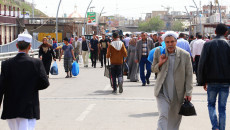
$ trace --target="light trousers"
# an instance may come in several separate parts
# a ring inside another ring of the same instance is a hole
[[[88,65],[89,53],[88,51],[82,51],[82,53],[83,61],[84,65]]]
[[[13,119],[7,119],[8,124],[10,128],[10,130],[35,130],[36,119],[31,119],[19,118],[15,118]]]
[[[179,130],[179,127],[181,122],[182,116],[178,114],[180,110],[181,105],[179,104],[181,103],[175,102],[172,103],[168,102],[168,101],[164,95],[165,94],[160,93],[158,96],[157,98],[156,96],[157,103],[159,114],[158,125],[157,130]]]

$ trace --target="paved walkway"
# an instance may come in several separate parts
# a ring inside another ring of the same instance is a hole
[[[157,125],[158,113],[155,98],[153,94],[155,81],[152,74],[150,82],[151,84],[145,87],[141,87],[141,82],[134,83],[128,81],[125,76],[124,89],[124,94],[111,94],[112,90],[109,84],[109,80],[103,76],[104,68],[99,68],[101,64],[97,63],[97,68],[95,69],[91,67],[85,68],[80,65],[80,73],[77,77],[66,79],[62,62],[58,62],[59,70],[60,74],[56,76],[50,76],[50,87],[44,91],[40,91],[41,115],[41,120],[37,121],[36,130],[155,130]],[[211,130],[211,125],[209,119],[206,98],[207,96],[202,87],[194,86],[193,97],[192,103],[194,104],[198,115],[191,117],[183,117],[180,130]],[[6,121],[0,120],[0,130],[8,130],[8,126]],[[230,118],[229,107],[230,103],[228,100],[227,109],[227,121],[228,123]],[[230,125],[227,123],[226,130],[230,130]],[[194,84],[195,86],[195,79]]]

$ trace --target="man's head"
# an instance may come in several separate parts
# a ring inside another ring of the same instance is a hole
[[[162,36],[165,42],[168,53],[174,53],[176,48],[177,41],[178,35],[177,33],[172,31],[169,31],[167,32]]]
[[[141,34],[142,41],[143,39],[145,41],[147,38],[147,33],[143,32]]]
[[[228,33],[228,29],[226,25],[224,24],[218,24],[216,28],[215,33],[219,36],[226,36]]]
[[[82,38],[82,41],[85,41],[85,36],[80,37]]]
[[[16,47],[20,50],[18,51],[23,51],[27,53],[28,53],[31,47],[31,44],[30,44],[32,41],[32,36],[29,34],[19,34],[18,37],[18,44],[17,42]]]
[[[197,36],[198,39],[202,39],[202,34],[200,33],[198,33]]]
[[[157,39],[157,34],[153,34],[152,38],[156,41],[158,38]]]
[[[192,40],[194,40],[194,36],[192,35],[190,35],[189,39]]]
[[[76,37],[75,35],[75,41],[79,40],[78,39],[77,35]]]
[[[51,36],[49,34],[48,39],[51,39]]]
[[[96,39],[96,34],[93,34],[93,39]]]
[[[102,34],[102,39],[105,39],[105,34]]]
[[[179,38],[184,38],[185,40],[185,34],[184,33],[180,33]]]
[[[112,36],[114,40],[118,38],[119,38],[119,34],[116,32],[115,31],[112,35]]]
[[[64,44],[66,44],[67,46],[68,42],[68,38],[66,36],[63,40]]]
[[[49,43],[47,41],[47,37],[44,37],[42,41],[45,45],[46,44]]]
[[[125,36],[128,37],[129,37],[129,36],[128,32]]]

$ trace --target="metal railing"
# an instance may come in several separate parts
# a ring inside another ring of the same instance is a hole
[[[3,61],[14,57],[19,53],[17,52],[9,52],[7,53],[0,53],[0,61]],[[34,57],[36,55],[38,55],[39,51],[39,49],[34,49],[36,50],[31,50],[29,54],[29,56]]]
[[[15,52],[18,51],[17,46],[16,48],[17,39],[11,42],[12,43],[5,44],[0,46],[0,54],[3,53]],[[33,38],[32,43],[31,44],[33,49],[37,49],[42,43],[43,42],[40,42]]]

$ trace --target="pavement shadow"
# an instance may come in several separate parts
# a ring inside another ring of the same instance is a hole
[[[154,112],[152,113],[147,113],[137,114],[129,115],[129,117],[138,118],[152,117],[153,117],[159,116],[159,113],[158,112]]]
[[[115,95],[112,93],[112,89],[110,90],[105,90],[107,91],[100,90],[96,91],[92,94],[88,94],[91,95],[95,95],[93,96],[98,95]]]

